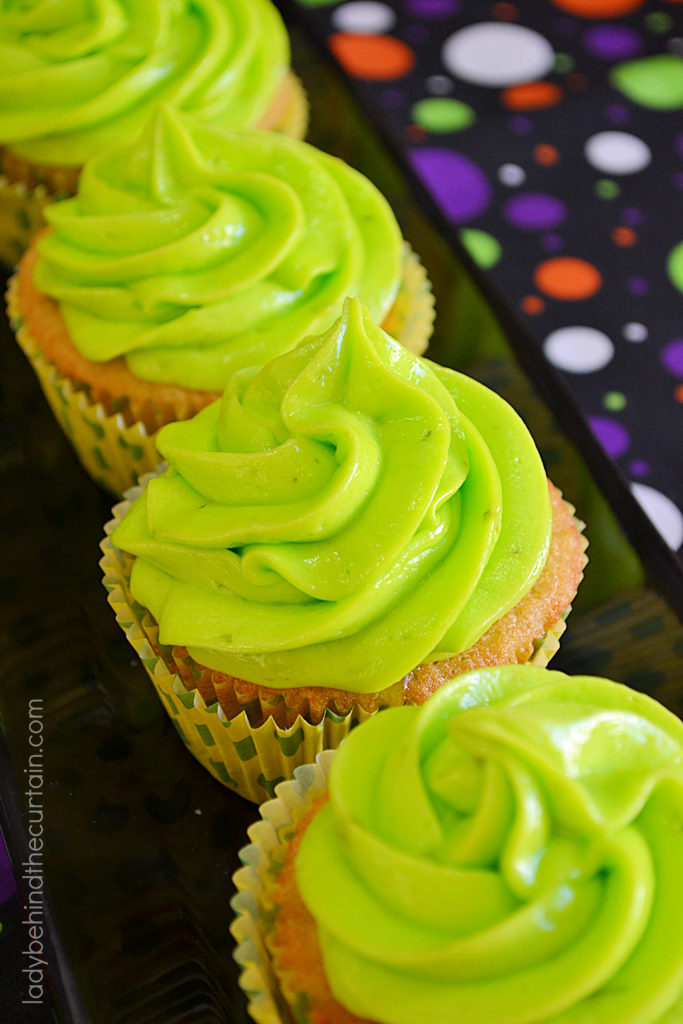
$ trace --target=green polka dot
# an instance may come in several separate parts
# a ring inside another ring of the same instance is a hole
[[[675,287],[683,293],[683,240],[673,249],[668,258],[667,267],[670,278]]]
[[[617,198],[620,193],[619,185],[614,181],[607,179],[600,179],[595,186],[595,191],[599,198],[611,200]]]
[[[487,270],[496,265],[501,258],[502,250],[498,241],[491,235],[478,229],[463,229],[460,233],[460,240],[476,264],[483,269]]]
[[[571,71],[574,67],[574,60],[569,54],[563,53],[557,53],[555,57],[555,70],[559,73],[566,73]]]
[[[619,411],[625,408],[627,401],[625,396],[622,392],[612,391],[605,394],[603,398],[603,404],[605,408],[611,411]]]
[[[464,103],[448,97],[434,97],[421,100],[412,107],[411,116],[415,122],[430,131],[437,132],[449,132],[462,130],[472,124],[476,119],[475,113],[471,107]]]
[[[643,58],[618,65],[610,72],[611,84],[633,102],[651,109],[669,110],[678,109],[683,103],[683,61],[679,56],[672,54],[664,54]]]
[[[673,21],[670,15],[665,12],[650,12],[645,18],[645,24],[647,29],[656,33],[664,33],[669,31],[673,25]]]

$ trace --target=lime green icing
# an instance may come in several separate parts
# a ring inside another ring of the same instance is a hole
[[[231,130],[258,126],[279,91],[289,63],[289,45],[284,23],[269,0],[48,0],[6,0],[0,6],[0,140],[31,161],[56,165],[79,165],[95,154],[138,133],[159,103],[171,103],[216,126]]]
[[[367,179],[341,161],[302,142],[269,132],[225,134],[166,107],[134,142],[87,162],[76,198],[50,206],[45,213],[54,231],[41,241],[35,279],[37,286],[58,301],[74,344],[89,360],[102,361],[124,354],[131,371],[141,378],[206,390],[222,390],[233,372],[245,366],[262,364],[294,346],[308,334],[327,329],[340,312],[344,297],[357,293],[380,322],[391,308],[400,281],[402,245],[399,227],[384,197]]]
[[[408,353],[376,326],[357,299],[352,299],[334,327],[265,366],[236,373],[222,398],[190,421],[167,425],[159,434],[158,447],[170,470],[152,481],[112,535],[115,545],[137,556],[131,576],[131,593],[157,618],[162,643],[185,645],[198,663],[265,686],[325,685],[355,692],[381,691],[423,661],[466,649],[529,590],[547,558],[551,521],[547,485],[541,461],[524,424],[504,401],[477,382]]]
[[[336,999],[363,1019],[392,1024],[676,1024],[683,1015],[683,725],[656,702],[621,685],[593,677],[574,677],[529,666],[507,666],[474,672],[451,681],[424,705],[385,710],[352,732],[336,754],[329,780],[330,799],[305,832],[296,862],[297,881],[304,902],[315,918],[327,977]]]

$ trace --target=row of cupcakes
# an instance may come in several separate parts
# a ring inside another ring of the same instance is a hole
[[[298,1021],[454,1024],[674,1024],[681,1012],[683,957],[680,940],[683,791],[681,726],[653,702],[606,681],[567,678],[541,668],[553,654],[586,560],[580,524],[546,476],[526,426],[500,398],[468,378],[422,359],[434,315],[427,279],[377,189],[345,165],[299,141],[244,128],[274,128],[302,136],[306,101],[288,70],[286,35],[274,10],[262,0],[139,3],[136,9],[112,0],[86,24],[72,3],[7,5],[0,14],[1,94],[15,96],[0,119],[4,196],[21,205],[28,232],[49,190],[77,193],[45,211],[51,231],[31,247],[10,290],[10,314],[55,412],[91,475],[117,493],[167,459],[116,507],[101,560],[111,605],[187,746],[218,780],[259,803],[280,786],[238,874],[235,931],[253,1018],[263,1024],[287,1019],[283,998]],[[74,103],[74,67],[88,74],[85,102]],[[322,805],[332,751],[343,740]],[[45,106],[27,116],[37,96]]]
[[[47,206],[48,231],[33,240],[9,288],[9,312],[19,340],[84,466],[97,481],[118,495],[166,459],[169,467],[114,510],[119,524],[104,546],[103,570],[111,604],[189,749],[223,782],[257,802],[322,748],[336,746],[355,723],[390,705],[420,703],[455,673],[481,665],[532,660],[544,665],[554,652],[585,564],[585,543],[572,511],[546,477],[532,438],[510,406],[475,382],[420,358],[432,330],[433,301],[425,271],[404,242],[392,210],[374,184],[344,163],[297,139],[270,131],[225,131],[215,102],[202,111],[199,98],[213,97],[218,80],[206,84],[214,60],[201,60],[203,89],[187,87],[139,123],[136,135],[85,160],[75,196]],[[221,0],[193,9],[241,24],[249,55],[257,42],[242,4]],[[166,25],[186,25],[189,7],[156,0],[153,6]],[[34,42],[45,7],[15,24]],[[281,83],[287,63],[277,58],[273,75]]]

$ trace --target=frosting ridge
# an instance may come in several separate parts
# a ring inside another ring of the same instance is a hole
[[[306,829],[296,861],[297,881],[304,902],[315,918],[328,980],[336,998],[356,1015],[388,1024],[445,1024],[457,1019],[476,1024],[667,1024],[673,1024],[683,1007],[683,934],[676,924],[683,910],[680,868],[683,850],[683,725],[654,701],[623,686],[593,677],[572,677],[531,666],[504,666],[467,674],[446,685],[424,705],[386,710],[350,734],[336,755],[329,781],[330,800]]]
[[[550,535],[549,499],[543,466],[525,425],[502,399],[474,381],[408,353],[379,329],[357,299],[350,300],[337,324],[258,370],[249,367],[233,376],[222,398],[189,421],[164,426],[158,437],[159,452],[170,462],[168,471],[151,482],[112,535],[113,543],[137,556],[131,573],[131,593],[157,618],[161,642],[186,646],[196,662],[252,682],[280,688],[322,684],[360,693],[383,690],[425,660],[466,649],[529,590],[546,559]]]
[[[278,93],[289,64],[289,43],[284,25],[271,0],[118,0],[100,0],[87,4],[80,0],[10,0],[0,8],[0,139],[28,160],[55,165],[79,165],[102,150],[138,133],[159,103],[173,103],[208,123],[230,130],[257,126]]]
[[[76,197],[50,206],[45,215],[54,230],[40,241],[35,283],[58,303],[74,344],[85,357],[98,362],[123,355],[136,377],[210,391],[221,390],[236,369],[265,362],[292,347],[305,335],[326,329],[339,314],[344,296],[357,293],[380,322],[389,310],[399,287],[402,236],[384,196],[364,177],[340,161],[306,144],[267,131],[233,134],[218,131],[168,107],[157,113],[148,129],[131,142],[86,163]]]

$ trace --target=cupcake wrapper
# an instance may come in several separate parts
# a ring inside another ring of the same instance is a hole
[[[291,70],[288,74],[290,85],[290,94],[284,109],[278,118],[273,130],[289,137],[301,140],[305,138],[308,129],[310,108],[306,92],[300,79]]]
[[[43,211],[45,206],[51,202],[51,198],[43,185],[31,189],[21,182],[11,183],[4,175],[0,175],[0,262],[10,267],[15,267],[34,235],[45,226]]]
[[[377,713],[356,703],[346,715],[337,715],[328,708],[319,724],[312,724],[300,715],[289,727],[280,727],[270,716],[257,726],[250,723],[248,706],[234,717],[228,718],[217,701],[206,702],[197,688],[186,686],[198,668],[190,659],[181,665],[175,660],[173,649],[159,642],[157,624],[145,609],[132,598],[128,585],[133,558],[115,547],[108,537],[147,483],[149,475],[113,509],[114,519],[105,526],[106,538],[101,542],[103,582],[118,623],[138,655],[178,733],[188,749],[215,778],[247,799],[259,803],[273,796],[275,786],[281,781],[292,778],[297,767],[310,762],[323,750],[336,749],[354,726]],[[545,636],[530,659],[531,663],[544,667],[558,648],[568,611]]]
[[[426,270],[408,243],[404,241],[401,281],[392,308],[382,324],[383,329],[415,355],[422,355],[427,348],[432,333],[435,316],[434,294]]]
[[[239,982],[248,1000],[249,1014],[257,1024],[281,1024],[292,1019],[275,974],[267,946],[270,920],[268,896],[275,874],[283,862],[287,843],[291,838],[298,823],[315,801],[326,791],[328,775],[335,751],[325,751],[318,756],[315,762],[297,768],[293,780],[278,785],[276,797],[260,807],[262,819],[247,829],[251,843],[240,851],[239,858],[243,865],[232,877],[237,893],[230,902],[236,917],[229,928],[237,945],[233,955],[241,968]]]
[[[31,363],[53,412],[64,432],[72,444],[86,472],[101,486],[118,497],[135,484],[139,477],[156,469],[159,459],[155,444],[156,432],[148,431],[144,422],[133,421],[122,413],[113,413],[100,402],[93,399],[87,390],[71,382],[45,355],[26,327],[18,301],[16,279],[9,281],[7,296],[8,314],[20,346]],[[406,242],[404,249],[402,282],[390,317],[393,334],[412,351],[419,352],[426,348],[434,317],[433,297],[426,271]],[[156,411],[151,401],[147,421],[164,423],[174,419],[185,419],[193,412],[186,407]]]
[[[160,461],[153,438],[141,422],[128,424],[121,413],[109,414],[101,403],[91,401],[86,391],[80,389],[61,374],[53,362],[47,359],[25,326],[18,306],[16,282],[15,277],[10,281],[7,296],[9,317],[18,342],[35,371],[47,400],[62,429],[74,448],[84,468],[95,481],[116,495],[135,484],[139,476],[155,467]]]

